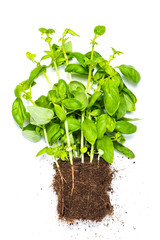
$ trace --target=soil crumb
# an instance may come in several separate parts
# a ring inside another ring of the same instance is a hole
[[[55,164],[54,163],[54,168],[56,171],[53,181],[52,185],[58,197],[57,210],[59,219],[68,222],[73,223],[77,220],[89,220],[99,222],[107,215],[113,215],[113,206],[111,205],[109,193],[112,190],[111,185],[114,173],[111,168],[111,165],[106,162],[101,158],[99,162],[96,157],[91,165],[89,161],[89,157],[85,157],[85,162],[83,165],[80,158],[74,158],[74,187],[73,192],[71,195],[73,185],[72,184],[72,170],[71,166],[69,162],[59,160],[60,169],[62,176],[60,174]]]

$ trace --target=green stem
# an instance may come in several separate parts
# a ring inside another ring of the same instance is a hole
[[[90,163],[94,162],[93,161],[94,153],[94,144],[91,145],[90,159]]]
[[[52,89],[52,85],[48,77],[44,71],[43,74],[45,77],[49,85],[50,89]]]
[[[43,126],[43,130],[45,139],[47,146],[48,147],[50,147],[48,140],[47,134],[45,126]]]
[[[67,139],[67,145],[69,149],[71,148],[69,135],[68,124],[68,123],[66,119],[64,123],[65,124],[65,128]],[[70,164],[73,165],[73,159],[72,154],[72,150],[69,150],[69,154]]]
[[[89,93],[90,84],[92,71],[92,65],[90,65],[89,68],[89,72],[87,84],[86,91],[86,93]],[[92,48],[91,55],[91,60],[93,60],[94,46],[94,42],[97,37],[96,34],[93,40]]]
[[[81,121],[81,149],[84,148],[84,137],[83,133],[82,126],[84,119],[85,115],[85,111],[82,112]],[[81,162],[84,163],[84,153],[81,153]]]
[[[64,40],[62,37],[62,49],[66,62],[66,67],[69,63],[69,62],[65,49],[64,44]],[[68,73],[69,81],[72,81],[72,78],[71,73]]]
[[[48,148],[50,147],[48,140],[46,129],[44,124],[43,129],[44,135],[46,143]],[[59,165],[57,160],[53,158],[54,162],[55,162],[58,169],[59,169],[59,166]],[[61,170],[59,170],[59,171],[60,171]]]
[[[60,75],[59,72],[56,61],[55,62],[55,58],[53,50],[50,42],[48,42],[50,50],[51,51],[53,64],[56,71],[57,76],[58,80],[60,79]]]

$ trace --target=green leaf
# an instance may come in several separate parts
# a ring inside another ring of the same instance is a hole
[[[114,128],[115,130],[116,125],[116,121],[106,113],[107,114],[103,114],[97,118],[97,133],[98,137],[96,138],[101,139],[103,137],[106,131],[111,132],[113,132]]]
[[[50,34],[55,33],[55,30],[50,28],[50,29],[43,28],[39,28],[39,30],[42,34],[47,33],[45,34]]]
[[[96,82],[102,79],[103,78],[105,78],[106,73],[103,71],[102,70],[98,70],[94,75],[93,78],[95,82],[96,80]]]
[[[69,98],[62,101],[62,102],[65,108],[71,110],[81,110],[83,106],[82,105],[77,99],[71,98]]]
[[[102,86],[102,88],[104,95],[104,102],[105,108],[108,114],[112,116],[117,110],[119,106],[120,102],[119,92],[118,88],[114,82],[110,79],[106,79],[106,80]]]
[[[137,121],[142,119],[138,118],[128,118],[124,117],[120,120],[129,121],[129,122],[132,121]]]
[[[136,132],[137,128],[137,127],[129,122],[125,121],[117,121],[116,124],[116,128],[115,129],[119,132],[126,134],[131,134]]]
[[[92,120],[88,119],[85,119],[83,122],[82,126],[82,130],[85,138],[92,146],[94,144],[97,138],[97,129],[95,124]]]
[[[135,111],[136,110],[135,103],[132,98],[128,95],[128,93],[123,92],[123,95],[126,103],[126,107],[127,111]]]
[[[103,137],[106,131],[107,119],[108,115],[107,117],[107,114],[103,114],[97,118],[97,138],[100,139]]]
[[[116,122],[114,118],[113,118],[108,115],[107,118],[106,124],[106,128],[108,132],[113,132],[116,126]]]
[[[48,108],[52,108],[50,106],[50,101],[49,101],[47,96],[41,95],[35,102],[36,105],[40,107]]]
[[[50,90],[48,93],[48,100],[52,102],[53,104],[56,103],[60,102],[61,100],[57,95],[57,91],[55,90]]]
[[[33,142],[38,142],[41,138],[41,137],[40,133],[35,131],[36,130],[23,130],[22,133],[25,138]]]
[[[96,51],[94,51],[93,54],[93,60],[95,60],[97,58],[103,57]],[[86,57],[89,59],[91,59],[91,53],[93,52],[90,51],[86,53],[85,56]]]
[[[139,73],[133,66],[129,65],[128,65],[123,64],[119,66],[119,69],[124,76],[132,81],[137,84],[137,82],[138,84],[141,78]]]
[[[122,118],[125,114],[127,110],[127,105],[124,97],[122,93],[120,95],[120,103],[117,111],[116,114],[117,119],[118,119]]]
[[[76,92],[85,92],[85,87],[81,82],[75,81],[71,81],[69,84],[69,92],[74,95]]]
[[[80,149],[81,153],[86,153],[87,151],[87,147],[84,147]]]
[[[103,112],[103,110],[98,108],[99,109],[95,109],[89,114],[94,117],[100,116]]]
[[[64,133],[64,130],[62,128],[51,138],[50,143],[50,145],[52,145],[57,142]]]
[[[98,99],[101,95],[101,92],[96,92],[91,96],[90,101],[88,105],[88,108],[92,107],[94,104]]]
[[[113,162],[114,154],[114,148],[113,143],[109,136],[105,135],[102,139],[98,139],[97,142],[97,148],[98,152],[100,150],[104,151],[103,152],[102,158],[109,163],[112,163]]]
[[[131,90],[130,90],[126,87],[124,87],[122,91],[123,91],[124,94],[124,92],[128,94],[128,95],[132,100],[135,104],[137,102],[137,98],[136,97]]]
[[[66,98],[67,96],[68,88],[67,84],[63,79],[59,79],[58,84],[58,93],[60,97],[62,100]]]
[[[118,151],[123,154],[127,157],[133,159],[135,156],[133,152],[128,148],[117,142],[114,142],[114,148]]]
[[[51,55],[44,55],[41,59],[41,61],[46,59],[51,58]]]
[[[28,110],[31,116],[35,122],[39,125],[44,125],[50,122],[54,115],[54,112],[50,109],[45,108],[36,106],[28,106]]]
[[[28,86],[30,86],[34,80],[35,79],[41,74],[39,73],[41,73],[46,70],[46,66],[44,65],[41,66],[41,65],[37,67],[31,71],[28,81]]]
[[[72,30],[70,29],[66,29],[65,32],[65,36],[68,32],[69,33],[74,36],[80,36]]]
[[[62,122],[65,121],[66,117],[66,114],[64,109],[62,109],[62,107],[56,104],[54,104],[54,109],[57,116]]]
[[[21,96],[21,94],[23,91],[22,85],[17,85],[14,91],[14,93],[16,97],[16,98],[20,98]]]
[[[37,157],[46,153],[47,153],[48,147],[46,147],[42,149],[36,154],[36,158]]]
[[[74,132],[79,130],[80,128],[81,130],[81,124],[79,120],[74,118],[68,117],[67,118],[68,127],[69,131]]]
[[[26,55],[28,59],[33,61],[36,56],[36,54],[32,54],[29,52],[27,52]]]
[[[13,101],[12,110],[12,114],[14,119],[18,125],[22,128],[23,126],[24,121],[26,118],[26,110],[24,105],[21,99],[20,98],[16,98],[14,102]]]
[[[73,42],[69,41],[65,43],[64,46],[66,53],[71,53],[72,51],[72,43]]]
[[[55,124],[52,120],[49,124],[48,123],[46,128],[47,136],[49,143],[51,143],[51,139],[59,132],[60,128],[60,124],[56,123]]]
[[[70,72],[78,74],[88,75],[88,71],[82,66],[78,64],[70,64],[65,68],[65,72]]]
[[[75,93],[75,97],[74,95],[75,99],[77,99],[82,105],[82,109],[80,110],[84,111],[87,107],[88,105],[88,101],[87,94],[84,92],[79,92]]]
[[[104,34],[106,30],[105,26],[99,26],[101,25],[97,26],[94,28],[94,33],[99,36],[103,35]]]
[[[47,29],[45,28],[39,28],[38,30],[43,34],[47,32]]]
[[[80,64],[81,65],[84,67],[86,67],[84,58],[87,57],[81,53],[77,52],[75,52],[71,54],[73,55],[71,56],[75,57]]]

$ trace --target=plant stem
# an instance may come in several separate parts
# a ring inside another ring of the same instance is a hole
[[[66,52],[64,45],[64,37],[63,35],[62,42],[62,49],[66,62],[66,67],[69,63],[69,62]],[[72,81],[72,78],[71,73],[68,72],[69,81]]]
[[[43,130],[45,139],[47,146],[48,147],[50,147],[48,140],[47,134],[45,126],[43,126]]]
[[[90,82],[91,80],[92,69],[92,65],[90,65],[89,68],[89,72],[87,84],[86,91],[86,93],[89,93]],[[93,60],[94,46],[94,42],[97,37],[96,34],[93,40],[92,47],[91,56],[91,60]]]
[[[84,138],[83,133],[82,126],[84,119],[85,115],[85,111],[82,112],[81,121],[81,150],[84,146]],[[81,153],[81,162],[84,163],[84,153]]]
[[[67,145],[69,149],[71,148],[70,141],[69,132],[68,127],[68,123],[66,119],[64,123],[65,124],[65,128],[67,139]],[[69,154],[70,164],[73,165],[73,159],[72,154],[72,150],[69,150]]]
[[[57,76],[58,80],[60,79],[60,75],[59,72],[55,59],[53,50],[50,42],[48,42],[50,50],[51,51],[53,64],[56,71]]]
[[[94,144],[91,145],[90,159],[90,163],[94,162],[93,161],[94,153]]]
[[[45,77],[49,85],[50,89],[52,89],[52,85],[48,77],[44,71],[43,74]]]

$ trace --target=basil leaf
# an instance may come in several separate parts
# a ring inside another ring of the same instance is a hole
[[[14,102],[13,101],[12,110],[12,114],[14,119],[18,125],[22,128],[23,126],[24,121],[27,117],[26,118],[26,113],[27,115],[25,107],[21,99],[20,98],[16,98]]]
[[[88,105],[88,108],[92,107],[94,104],[98,99],[101,95],[101,92],[96,92],[91,96],[90,101]]]
[[[67,97],[68,87],[66,82],[62,79],[61,78],[58,82],[58,87],[57,85],[58,89],[58,93],[61,99],[65,99]]]
[[[117,119],[118,119],[122,118],[125,114],[127,110],[127,105],[124,97],[122,93],[120,95],[120,103],[117,111],[116,114]]]
[[[34,79],[38,77],[40,73],[42,73],[45,69],[46,71],[46,66],[44,65],[41,66],[41,65],[37,67],[31,71],[28,81],[28,86],[30,86],[34,80]]]
[[[40,107],[48,108],[52,108],[50,106],[50,101],[49,101],[47,96],[42,95],[42,96],[39,97],[35,102],[36,105]]]
[[[71,98],[69,98],[62,101],[62,102],[65,108],[71,110],[81,110],[83,106],[82,107],[81,101],[80,103],[77,99]]]
[[[56,95],[58,95],[56,91],[57,90],[49,90],[48,95],[48,100],[52,102],[53,104],[56,103],[60,102],[61,99]]]
[[[137,98],[136,97],[131,90],[130,90],[126,87],[124,87],[122,91],[123,91],[124,94],[124,92],[128,94],[128,95],[132,100],[135,104],[137,102]]]
[[[104,110],[97,108],[99,109],[94,109],[90,114],[91,116],[96,117],[101,115],[103,111]]]
[[[114,118],[113,118],[108,115],[106,121],[106,130],[109,132],[113,132],[116,126],[116,122]]]
[[[60,125],[51,121],[47,126],[46,128],[47,136],[49,142],[50,144],[51,140],[53,137],[54,136],[58,133],[60,129]]]
[[[117,121],[116,124],[116,128],[115,128],[118,132],[126,134],[131,134],[136,132],[137,128],[136,126],[129,122],[125,121]]]
[[[94,33],[99,36],[103,35],[104,34],[106,30],[105,26],[99,26],[101,25],[97,26],[94,28]]]
[[[95,50],[93,53],[93,60],[97,58],[103,57],[97,52]],[[91,51],[90,51],[86,53],[85,56],[86,57],[89,59],[91,58]]]
[[[70,72],[78,74],[81,74],[88,75],[88,71],[82,66],[78,64],[70,64],[65,68],[65,72]]]
[[[43,125],[49,123],[53,117],[54,116],[54,112],[50,109],[45,108],[36,106],[28,106],[28,110],[31,116],[35,122],[35,123],[39,125]]]
[[[67,119],[68,127],[69,131],[74,132],[80,129],[81,129],[81,124],[79,120],[74,118],[68,117]]]
[[[92,146],[94,144],[97,138],[97,131],[95,123],[91,120],[87,119],[86,118],[83,122],[82,126],[82,130],[85,138]]]
[[[97,128],[97,138],[100,139],[104,136],[104,134],[106,131],[107,118],[107,114],[103,114],[97,118],[97,126],[96,124]]]
[[[57,116],[62,122],[65,121],[66,117],[66,114],[64,109],[62,109],[62,107],[56,104],[54,104],[54,109]]]
[[[46,147],[42,149],[36,154],[36,158],[37,157],[43,154],[47,153],[48,147]]]
[[[123,154],[127,157],[133,159],[135,156],[133,152],[128,148],[117,142],[114,142],[114,148],[118,151]]]
[[[135,104],[133,100],[127,93],[123,92],[123,94],[126,104],[126,110],[129,111],[135,111],[136,109]]]
[[[50,140],[50,145],[52,145],[59,140],[62,135],[64,134],[64,130],[61,128]]]
[[[102,86],[102,88],[104,95],[104,102],[105,108],[108,114],[112,116],[117,110],[119,106],[120,102],[119,92],[118,88],[114,82],[110,79],[106,79],[106,80]]]
[[[72,43],[73,42],[69,41],[65,43],[64,46],[66,53],[71,53],[72,51]]]
[[[103,152],[102,158],[109,163],[112,163],[113,162],[114,154],[114,148],[113,143],[109,136],[105,135],[102,139],[98,139],[97,142],[97,148],[98,152],[100,150],[104,151]]]
[[[75,97],[74,95],[75,99],[77,99],[82,105],[82,109],[80,110],[84,111],[88,105],[88,101],[87,94],[84,92],[79,92],[75,93]]]
[[[137,84],[137,82],[138,84],[141,78],[139,73],[133,66],[129,65],[128,65],[123,64],[119,66],[119,69],[124,76],[132,81]]]
[[[81,82],[75,81],[71,81],[69,84],[69,89],[70,93],[74,95],[76,92],[80,91],[81,92],[85,92],[85,87]]]
[[[99,70],[94,74],[93,79],[93,80],[97,82],[99,80],[106,77],[104,76],[106,75],[104,71]]]
[[[86,67],[84,57],[85,59],[85,55],[83,55],[83,54],[78,52],[74,52],[73,54],[72,52],[72,56],[77,59],[77,60],[80,64],[82,66],[85,68]]]
[[[23,130],[22,133],[25,138],[33,142],[38,142],[41,138],[41,137],[40,133],[35,131],[36,130]]]

